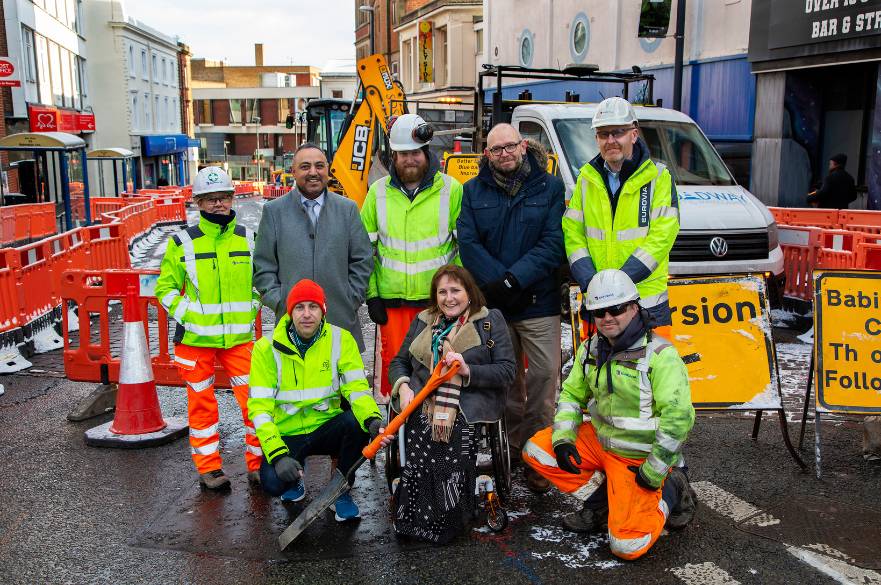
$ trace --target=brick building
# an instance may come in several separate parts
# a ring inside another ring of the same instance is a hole
[[[360,59],[370,54],[370,11],[359,10],[362,6],[373,9],[374,27],[374,52],[384,54],[390,70],[395,77],[399,76],[400,60],[400,52],[398,35],[394,28],[399,24],[401,16],[408,10],[408,5],[416,3],[426,3],[413,0],[355,0],[356,21],[355,26],[355,40],[356,58]]]
[[[305,137],[306,125],[302,116],[307,102],[320,96],[320,74],[317,68],[309,66],[276,66],[263,64],[263,44],[255,44],[255,64],[251,66],[230,66],[223,62],[197,58],[191,60],[193,107],[196,139],[200,142],[200,160],[226,166],[235,179],[269,178],[272,169],[282,167],[284,153],[292,151]],[[294,128],[286,129],[286,119],[290,113],[296,121]],[[255,153],[260,156],[255,163]]]

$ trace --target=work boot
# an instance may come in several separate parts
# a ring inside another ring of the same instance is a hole
[[[538,494],[543,494],[548,492],[552,487],[550,481],[530,467],[526,466],[524,470],[524,474],[528,489],[532,492]]]
[[[261,484],[260,475],[259,471],[249,471],[247,475],[248,483],[252,485],[258,486]]]
[[[599,508],[591,508],[585,503],[580,511],[570,513],[563,517],[562,522],[564,528],[573,532],[582,533],[587,533],[600,532],[608,530],[608,506],[604,505]]]
[[[200,475],[200,483],[209,490],[218,490],[225,489],[230,487],[230,483],[229,479],[225,474],[222,469],[217,469]]]
[[[694,518],[697,506],[697,497],[684,472],[678,468],[674,468],[670,473],[667,480],[673,482],[680,494],[678,503],[674,506],[670,513],[666,523],[666,527],[671,530],[680,530],[689,524]]]

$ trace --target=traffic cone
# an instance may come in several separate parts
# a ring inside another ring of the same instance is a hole
[[[130,285],[127,289],[124,305],[123,347],[121,356],[115,416],[113,420],[88,430],[85,434],[86,444],[93,446],[133,448],[161,445],[184,435],[188,429],[188,421],[181,419],[163,419],[158,399],[140,304],[134,286]]]

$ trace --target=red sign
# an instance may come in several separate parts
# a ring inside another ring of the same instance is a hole
[[[95,115],[93,114],[77,114],[77,129],[81,132],[93,132],[96,130]]]
[[[0,87],[21,87],[21,81],[16,78],[16,71],[14,63],[7,57],[0,57]]]
[[[29,113],[30,131],[35,132],[52,132],[56,131],[73,133],[94,132],[96,128],[96,122],[94,113],[82,113],[72,110],[29,104]]]
[[[59,115],[58,130],[62,132],[74,133],[78,133],[77,120],[78,112],[70,110],[60,109],[58,111]]]
[[[41,106],[29,105],[29,114],[30,130],[33,132],[54,132],[59,130],[58,123],[58,110],[54,108]]]

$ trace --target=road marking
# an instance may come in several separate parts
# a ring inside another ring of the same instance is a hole
[[[843,585],[881,585],[881,574],[874,571],[853,566],[842,560],[821,554],[812,550],[787,545],[787,551],[800,560]],[[833,553],[837,556],[848,557],[842,553],[825,545],[810,545],[808,548],[819,549]]]
[[[720,514],[733,520],[737,523],[743,522],[748,525],[767,526],[779,524],[780,520],[708,481],[699,481],[691,484],[702,503]]]
[[[670,568],[670,571],[686,584],[693,585],[713,584],[716,585],[740,585],[740,582],[731,577],[726,571],[711,562],[707,562],[696,564],[687,564],[683,567]]]

